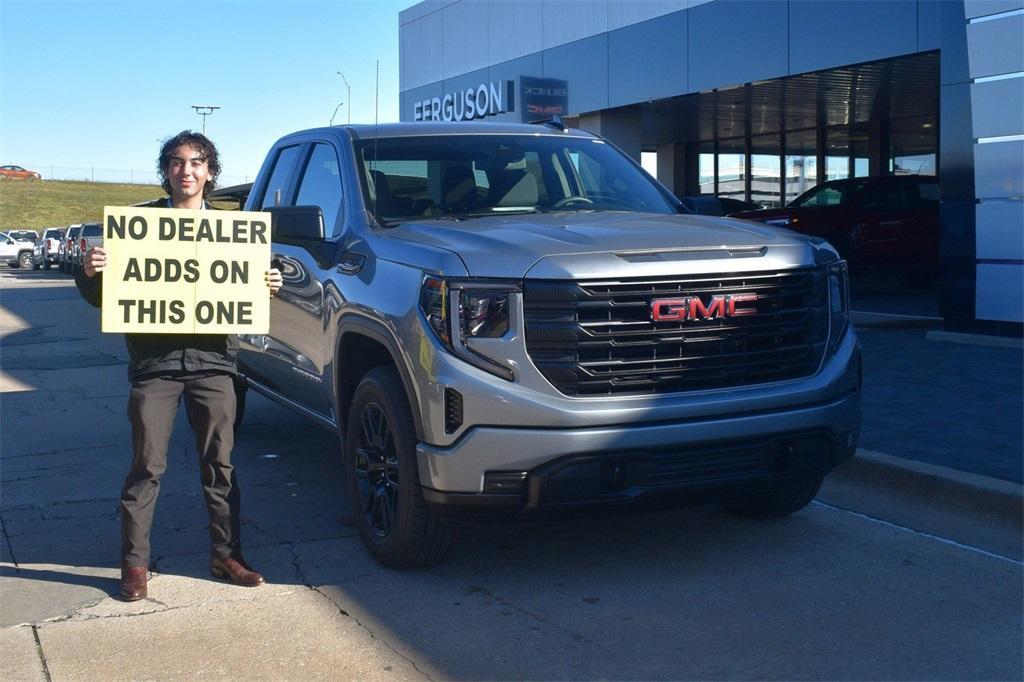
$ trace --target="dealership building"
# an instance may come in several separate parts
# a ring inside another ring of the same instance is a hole
[[[677,197],[710,194],[780,207],[817,183],[849,177],[918,174],[937,176],[941,190],[939,308],[946,330],[1021,337],[1024,307],[1024,0],[425,0],[400,13],[400,120],[466,120],[533,121],[560,115],[573,125],[601,134],[649,168]]]

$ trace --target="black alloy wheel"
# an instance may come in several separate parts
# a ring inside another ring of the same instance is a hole
[[[443,559],[452,545],[454,528],[425,503],[419,479],[416,450],[418,440],[410,406],[401,378],[393,366],[379,366],[368,371],[356,387],[349,410],[342,443],[349,506],[363,544],[377,561],[391,568],[407,568],[430,565]]]
[[[355,482],[365,523],[374,534],[381,538],[386,538],[394,528],[396,520],[400,474],[400,466],[393,439],[391,425],[382,407],[374,401],[364,406],[360,415],[361,428],[358,433],[352,435],[356,438],[354,470]]]

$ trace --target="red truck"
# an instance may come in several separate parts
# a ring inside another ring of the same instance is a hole
[[[731,217],[753,220],[824,238],[832,244],[849,264],[851,271],[886,270],[901,273],[909,285],[925,284],[933,278],[939,267],[939,186],[937,178],[929,176],[889,176],[855,178],[826,182],[807,191],[785,207],[732,213]]]

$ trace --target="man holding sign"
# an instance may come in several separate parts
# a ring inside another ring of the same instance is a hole
[[[131,601],[146,598],[152,520],[178,401],[183,397],[195,433],[211,539],[211,572],[241,586],[259,586],[264,578],[247,565],[240,552],[239,490],[230,458],[236,412],[237,332],[267,333],[269,322],[269,300],[282,286],[281,274],[276,268],[264,269],[270,258],[270,221],[264,213],[209,211],[205,200],[221,171],[216,147],[202,134],[184,131],[162,145],[158,165],[167,197],[140,208],[106,208],[104,219],[104,246],[89,249],[75,283],[87,302],[102,309],[103,331],[126,331],[131,391],[127,410],[132,427],[133,460],[121,496],[122,553],[121,598]]]

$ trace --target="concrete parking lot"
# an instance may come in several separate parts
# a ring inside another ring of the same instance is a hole
[[[99,313],[82,302],[65,274],[0,269],[0,521],[0,677],[9,680],[164,679],[185,677],[294,679],[1022,679],[1023,673],[1020,485],[1012,465],[1020,424],[1013,397],[1013,352],[998,355],[1000,372],[991,385],[1012,394],[991,409],[1005,412],[1006,430],[986,444],[986,458],[958,469],[963,427],[915,438],[882,415],[870,414],[858,463],[830,479],[813,505],[788,519],[754,522],[711,509],[542,523],[488,525],[462,529],[456,547],[445,563],[427,570],[391,571],[368,559],[344,510],[337,437],[252,394],[234,455],[243,490],[243,539],[248,559],[268,577],[266,586],[245,590],[209,577],[206,522],[191,433],[179,413],[156,517],[150,599],[134,603],[116,601],[119,533],[116,504],[129,457],[125,352],[121,336],[99,334]],[[866,331],[865,347],[890,356],[908,342],[880,336]],[[899,375],[865,377],[897,401]]]

